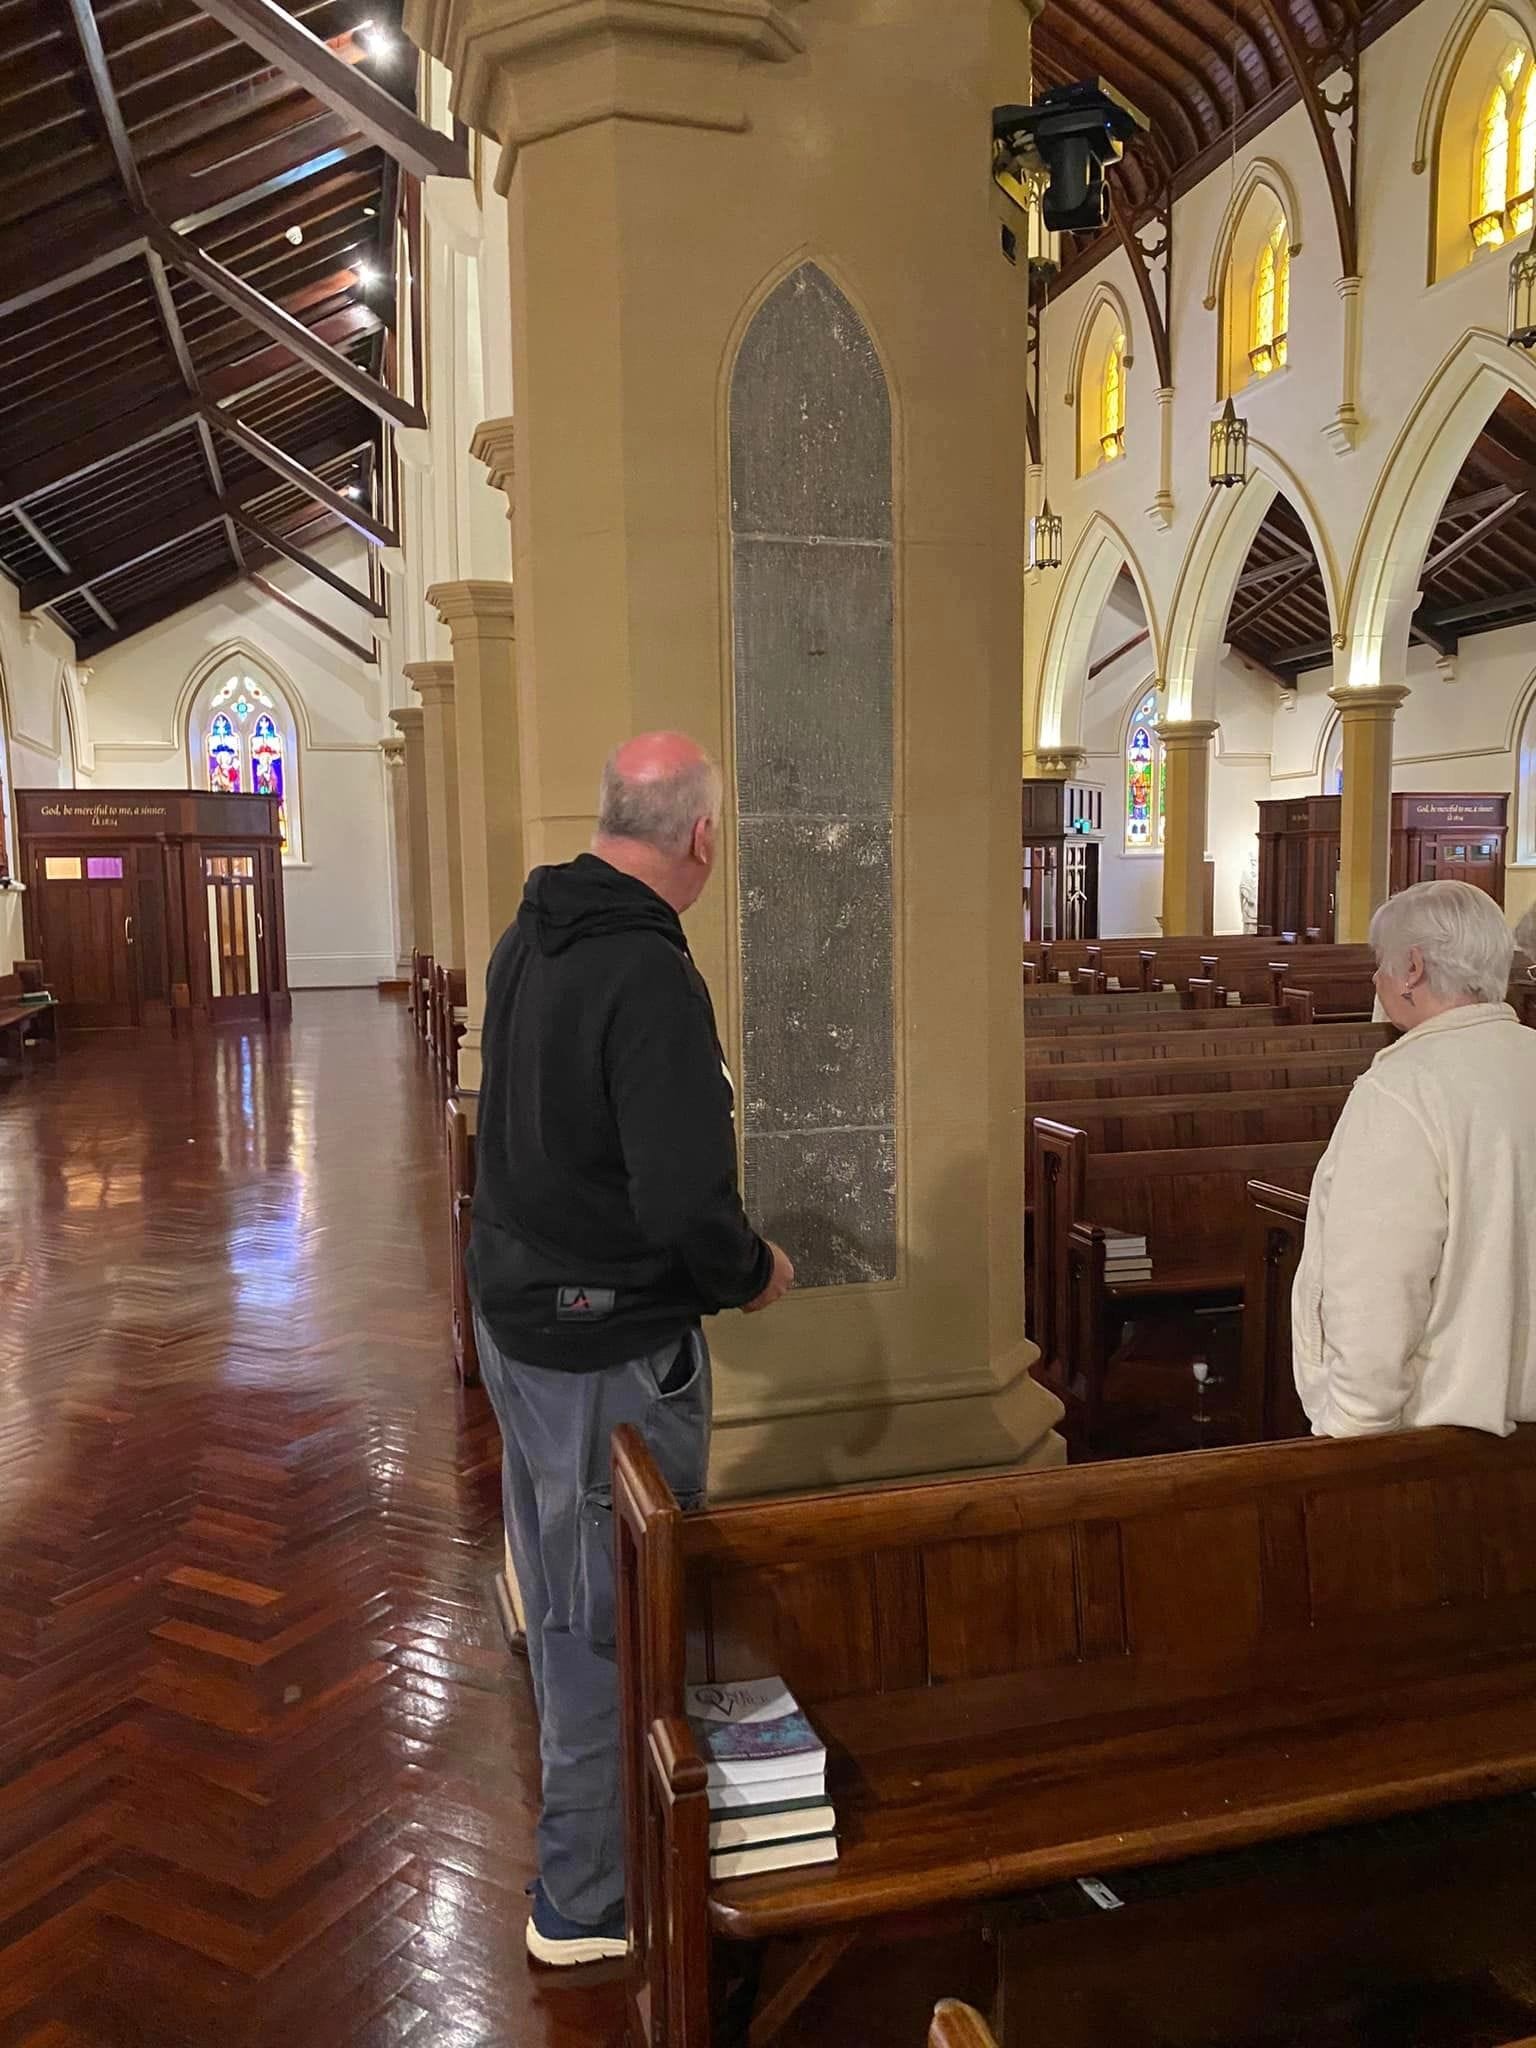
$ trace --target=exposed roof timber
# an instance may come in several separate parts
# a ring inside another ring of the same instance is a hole
[[[419,177],[468,175],[465,147],[434,130],[272,0],[199,0],[200,9],[279,68],[284,74],[348,120],[403,167]]]
[[[1251,565],[1241,574],[1235,587],[1234,595],[1259,587],[1304,567],[1315,566],[1315,557],[1310,546],[1289,553],[1273,560]]]
[[[1148,630],[1144,628],[1091,664],[1087,672],[1088,679],[1092,680],[1124,656],[1147,642],[1150,636]]]
[[[1536,584],[1527,584],[1502,593],[1486,595],[1460,603],[1434,607],[1423,615],[1423,622],[1433,629],[1448,626],[1464,626],[1474,623],[1494,625],[1507,613],[1536,610]]]
[[[241,514],[246,503],[270,495],[273,485],[261,475],[226,497],[204,492],[181,503],[154,522],[141,524],[89,558],[83,557],[49,575],[29,579],[20,586],[20,607],[24,612],[42,609],[109,577],[209,527]],[[351,524],[369,516],[358,506],[351,504],[293,458],[284,458],[298,487],[330,511],[343,506]],[[337,450],[330,449],[319,458],[334,461]],[[394,544],[392,535],[384,544]]]
[[[233,514],[226,514],[223,523],[227,543],[233,560],[243,570],[247,568],[247,564],[238,524]],[[206,435],[210,432],[203,424],[201,431]],[[222,498],[222,486],[218,485],[218,489]],[[211,447],[211,438],[206,445]]]
[[[1238,617],[1229,619],[1226,636],[1229,641],[1237,641],[1241,635],[1252,627],[1263,614],[1295,593],[1318,573],[1315,562],[1309,553],[1303,564],[1245,608]]]
[[[252,513],[241,513],[239,520],[253,536],[274,552],[283,556],[364,610],[372,618],[382,620],[388,617],[387,607],[367,592],[358,589],[285,535]]]
[[[145,210],[145,194],[127,128],[119,104],[90,0],[68,0],[69,12],[111,151],[130,204],[140,214]]]
[[[268,196],[272,196],[371,146],[333,115],[322,122],[306,124],[249,154],[222,161],[198,177],[151,173],[144,179],[145,205],[158,219],[192,233]],[[50,296],[93,279],[141,255],[147,246],[143,219],[130,216],[63,238],[40,264],[36,259],[37,236],[27,223],[0,238],[0,318],[24,310]]]
[[[45,554],[58,570],[68,570],[68,560],[20,506],[12,508],[13,516],[36,547]]]
[[[291,350],[280,344],[271,343],[240,359],[204,373],[202,381],[205,397],[215,401],[252,395],[256,390],[292,370],[297,362]],[[322,340],[336,347],[370,337],[381,330],[384,323],[368,308],[350,304],[314,324],[313,332]]]
[[[1467,552],[1478,545],[1507,520],[1526,502],[1525,492],[1518,492],[1503,498],[1488,510],[1469,528],[1457,535],[1426,559],[1421,574],[1427,579],[1451,566]]]
[[[15,511],[19,504],[116,461],[190,424],[198,415],[198,401],[189,393],[177,393],[105,422],[73,440],[61,444],[30,460],[7,468],[2,488],[8,500],[0,509]]]
[[[169,284],[164,262],[157,251],[150,249],[145,253],[151,286],[160,320],[183,382],[188,392],[195,395],[198,391],[198,376]]]
[[[293,613],[314,629],[365,663],[373,666],[377,661],[377,644],[366,648],[260,574],[251,572],[246,580],[266,597]]]
[[[149,232],[154,245],[164,257],[240,315],[389,423],[406,427],[425,427],[425,415],[412,403],[397,396],[335,348],[317,338],[315,332],[174,231],[152,224]]]
[[[114,628],[76,643],[76,659],[88,663],[106,650],[161,622],[187,606],[212,596],[243,579],[243,573],[231,566],[222,566],[190,581],[184,585],[120,616]]]
[[[398,545],[398,535],[379,521],[358,501],[352,501],[337,492],[310,469],[240,420],[215,406],[205,406],[204,417],[279,476],[352,527],[374,546],[391,548]]]

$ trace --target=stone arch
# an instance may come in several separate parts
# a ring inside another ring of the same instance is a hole
[[[1427,78],[1415,136],[1413,172],[1421,176],[1437,157],[1440,127],[1451,88],[1473,38],[1485,15],[1499,12],[1513,19],[1536,49],[1536,0],[1465,0],[1447,31]]]
[[[820,1287],[889,1282],[899,1273],[896,1018],[895,824],[896,544],[893,414],[889,384],[871,333],[852,301],[821,265],[805,259],[778,280],[746,322],[730,368],[727,417],[742,1041],[740,1112],[747,1206],[792,1255],[804,1284]]]
[[[1513,777],[1515,808],[1515,858],[1523,864],[1536,862],[1536,672],[1532,673],[1516,702],[1509,739],[1509,750],[1513,757]]]
[[[1463,86],[1463,73],[1476,42],[1491,17],[1502,16],[1532,52],[1536,52],[1536,0],[1466,0],[1449,27],[1429,73],[1419,115],[1412,168],[1415,174],[1430,173],[1425,217],[1426,237],[1426,281],[1432,284],[1491,251],[1453,257],[1454,231],[1445,217],[1450,202],[1442,187],[1447,145],[1446,124]],[[1467,94],[1480,96],[1478,80],[1467,81]],[[1471,107],[1462,103],[1461,116],[1471,118]],[[1469,151],[1474,147],[1470,130],[1464,138]]]
[[[1207,293],[1203,303],[1207,311],[1215,311],[1220,303],[1223,283],[1233,239],[1256,189],[1269,189],[1285,217],[1289,231],[1289,248],[1293,259],[1302,252],[1302,212],[1296,186],[1285,169],[1272,159],[1257,156],[1248,163],[1231,195],[1212,244]]]
[[[1517,392],[1536,408],[1536,363],[1486,330],[1475,330],[1464,338],[1436,371],[1400,433],[1376,487],[1360,533],[1349,578],[1348,684],[1359,687],[1400,680],[1406,669],[1411,621],[1417,605],[1420,571],[1447,496],[1468,453],[1492,411],[1509,391]]]
[[[1152,673],[1161,674],[1159,624],[1145,573],[1128,541],[1111,519],[1096,510],[1089,518],[1065,568],[1047,629],[1042,659],[1035,723],[1035,747],[1042,754],[1077,744],[1080,735],[1091,645],[1103,607],[1122,568],[1130,572],[1147,622]]]
[[[1126,340],[1124,363],[1128,371],[1133,366],[1135,355],[1135,331],[1126,300],[1117,288],[1106,280],[1098,280],[1090,293],[1078,325],[1068,360],[1065,403],[1074,408],[1079,401],[1087,349],[1096,323],[1102,311],[1109,308]]]
[[[1274,499],[1283,494],[1306,528],[1323,582],[1334,639],[1340,632],[1339,576],[1335,556],[1313,503],[1295,475],[1265,443],[1250,442],[1250,478],[1239,490],[1212,492],[1199,517],[1180,571],[1165,641],[1168,718],[1174,722],[1217,717],[1217,683],[1233,596],[1254,540]]]

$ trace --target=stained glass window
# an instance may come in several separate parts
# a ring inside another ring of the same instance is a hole
[[[1287,363],[1288,341],[1290,243],[1288,225],[1282,215],[1260,249],[1255,263],[1249,357],[1255,375],[1266,376]]]
[[[1126,788],[1125,843],[1129,851],[1145,851],[1159,849],[1164,842],[1166,806],[1166,771],[1164,749],[1155,724],[1157,705],[1155,688],[1148,690],[1132,712],[1126,743]]]
[[[1125,440],[1125,335],[1116,332],[1106,355],[1101,386],[1100,444],[1104,461],[1112,461],[1124,454]]]
[[[282,857],[295,861],[302,858],[295,792],[295,730],[292,714],[273,692],[249,673],[235,672],[226,674],[195,702],[190,727],[194,775],[215,793],[252,793],[277,799]]]
[[[285,794],[282,738],[270,713],[263,712],[256,719],[253,729],[251,753],[254,791],[258,794],[277,798],[279,806],[279,824],[283,853],[288,853],[287,812]]]
[[[1511,235],[1527,231],[1532,221],[1532,194],[1536,184],[1536,104],[1533,100],[1531,55],[1522,45],[1511,44],[1505,52],[1485,103],[1474,155],[1471,233],[1476,247],[1498,247]]]
[[[210,790],[216,793],[239,793],[242,788],[242,751],[241,740],[227,711],[217,711],[211,720],[207,743],[207,764]]]

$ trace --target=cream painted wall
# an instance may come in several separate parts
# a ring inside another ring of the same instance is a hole
[[[1415,170],[1415,122],[1443,71],[1445,54],[1473,22],[1473,0],[1419,5],[1363,56],[1364,147],[1360,168],[1363,375],[1354,444],[1332,427],[1344,389],[1344,321],[1337,238],[1320,157],[1303,108],[1291,109],[1237,156],[1237,199],[1261,172],[1285,197],[1293,242],[1289,368],[1243,391],[1257,492],[1211,494],[1206,478],[1209,423],[1217,409],[1219,312],[1206,304],[1233,199],[1234,179],[1223,167],[1175,205],[1171,515],[1154,506],[1161,482],[1156,373],[1151,341],[1128,259],[1119,249],[1054,300],[1047,318],[1047,375],[1042,407],[1050,499],[1065,521],[1065,569],[1026,577],[1025,748],[1084,745],[1091,756],[1084,771],[1107,786],[1106,839],[1118,843],[1121,775],[1108,712],[1122,723],[1137,676],[1085,677],[1096,646],[1071,630],[1074,578],[1101,547],[1131,564],[1146,594],[1153,641],[1133,659],[1139,676],[1165,680],[1172,714],[1220,720],[1207,842],[1217,862],[1217,929],[1237,928],[1237,889],[1256,826],[1255,799],[1319,789],[1333,667],[1306,675],[1292,707],[1272,685],[1224,657],[1219,634],[1242,556],[1205,572],[1221,535],[1260,515],[1264,495],[1278,484],[1311,527],[1340,632],[1339,679],[1370,680],[1364,601],[1373,564],[1388,558],[1392,461],[1422,404],[1467,379],[1479,351],[1488,406],[1502,378],[1536,396],[1534,366],[1503,346],[1509,248],[1490,252],[1436,284],[1427,284],[1433,176]],[[1407,681],[1412,692],[1396,724],[1394,786],[1520,792],[1520,721],[1536,687],[1536,633],[1529,627],[1465,640],[1448,683],[1424,651],[1385,652],[1382,679]],[[1078,421],[1072,388],[1077,346],[1107,286],[1126,304],[1130,345],[1125,458],[1077,478]],[[1507,903],[1512,916],[1536,897],[1536,764],[1529,763]],[[1156,930],[1148,861],[1135,877],[1113,876],[1104,891],[1105,913]],[[1480,421],[1465,411],[1438,442],[1455,472]],[[1536,5],[1509,0],[1509,11],[1536,31]],[[1203,616],[1216,631],[1185,631]]]
[[[294,987],[365,985],[394,973],[392,874],[383,758],[386,678],[280,607],[237,585],[110,650],[94,665],[88,690],[98,785],[134,787],[188,787],[192,777],[184,723],[193,685],[221,650],[236,650],[268,665],[292,704],[300,726],[299,780],[304,861],[287,865],[284,878],[290,979]],[[286,566],[270,579],[354,638],[366,641],[366,616],[302,571]],[[363,587],[367,574],[363,545],[335,536],[316,551],[329,567]]]
[[[19,611],[16,588],[0,577],[0,776],[5,798],[0,823],[12,877],[18,875],[13,792],[18,787],[62,787],[73,781],[73,747],[66,719],[65,690],[75,690],[72,641],[47,618],[23,619]],[[0,974],[9,972],[15,959],[25,954],[22,911],[24,891],[19,882],[0,893]],[[90,763],[88,737],[76,733],[82,765]]]

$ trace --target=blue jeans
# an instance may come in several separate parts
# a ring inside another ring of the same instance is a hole
[[[615,1427],[637,1425],[682,1506],[699,1505],[706,1486],[711,1416],[711,1360],[698,1328],[655,1353],[595,1372],[566,1373],[506,1358],[477,1315],[476,1333],[482,1377],[502,1431],[504,1519],[526,1620],[529,1657],[540,1729],[542,1812],[538,1830],[539,1876],[555,1910],[578,1925],[596,1926],[623,1904],[624,1892],[610,1439]]]

